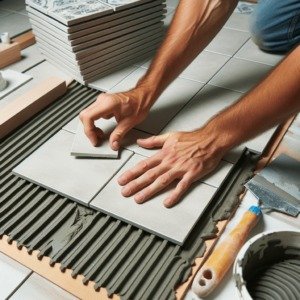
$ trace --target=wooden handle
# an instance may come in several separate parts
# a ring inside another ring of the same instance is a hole
[[[257,223],[261,214],[260,208],[256,206],[251,206],[248,211],[245,212],[241,220],[237,225],[220,244],[218,244],[205,263],[195,276],[192,287],[193,292],[200,297],[204,297],[210,294],[221,281],[233,262],[238,252],[243,245],[251,230]]]

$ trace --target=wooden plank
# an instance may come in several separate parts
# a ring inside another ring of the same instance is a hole
[[[67,89],[66,83],[63,79],[56,77],[50,77],[40,83],[32,89],[4,107],[0,112],[0,138],[2,138],[8,134],[47,106],[65,93]]]
[[[29,31],[13,39],[12,41],[18,43],[20,47],[21,51],[22,50],[36,43],[36,40],[34,35],[32,31]]]
[[[14,43],[8,44],[0,43],[0,69],[5,67],[20,60],[21,60],[21,51],[20,46],[18,43]]]
[[[95,291],[94,287],[93,287],[95,283],[91,281],[86,285],[83,284],[83,275],[78,275],[75,279],[71,277],[72,270],[68,269],[63,273],[60,269],[60,264],[56,263],[53,267],[49,265],[50,261],[50,257],[43,257],[40,261],[37,257],[39,251],[33,251],[30,255],[24,246],[19,250],[15,241],[10,244],[8,242],[8,236],[4,235],[0,241],[0,251],[8,256],[9,256],[35,272],[59,286],[75,296],[81,299],[94,300],[98,299],[105,300],[105,299],[116,300],[120,299],[118,295],[114,295],[109,298],[107,292],[105,288],[101,288],[99,291]]]

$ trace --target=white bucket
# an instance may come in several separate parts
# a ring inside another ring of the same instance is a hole
[[[300,231],[269,231],[257,235],[250,239],[240,250],[234,264],[233,273],[238,294],[240,299],[247,300],[258,298],[263,299],[287,299],[291,300],[296,299],[300,299]]]

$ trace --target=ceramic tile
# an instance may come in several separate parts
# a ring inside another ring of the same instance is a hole
[[[90,205],[95,208],[124,221],[169,240],[177,244],[182,245],[185,240],[197,221],[200,217],[209,203],[216,189],[200,182],[195,183],[179,204],[170,209],[164,207],[163,202],[169,191],[163,192],[149,201],[143,204],[137,204],[132,197],[128,198],[121,196],[121,190],[118,186],[117,180],[118,176],[126,170],[132,167],[144,158],[138,155],[134,155],[122,169],[93,200]],[[112,199],[109,201],[106,199]]]
[[[5,255],[0,252],[0,299],[7,299],[8,296],[12,294],[25,279],[30,275],[31,271],[31,270],[25,267],[16,261]]]
[[[17,35],[18,35],[27,31],[30,30],[31,26],[29,22],[28,17],[15,13],[13,13],[1,18],[0,23],[1,32],[8,32],[12,38]]]
[[[166,0],[166,3],[168,7],[176,8],[180,0]]]
[[[243,46],[235,55],[235,57],[252,61],[269,65],[274,66],[285,56],[283,55],[273,54],[265,52],[259,49],[257,45],[251,40],[253,39],[249,39]]]
[[[225,23],[224,27],[226,28],[243,31],[249,32],[249,23],[250,15],[246,14],[242,14],[240,13],[234,12],[229,18],[227,22]]]
[[[177,78],[163,93],[156,102],[153,106],[146,120],[140,124],[135,127],[148,133],[158,134],[163,128],[179,111],[203,86],[201,83],[196,82],[180,78]],[[145,72],[145,69],[140,68],[128,76],[110,91],[115,92],[125,91],[135,86],[137,82],[142,76]]]
[[[31,68],[45,60],[45,59],[38,48],[36,44],[33,45],[22,50],[21,53],[22,59],[19,61],[13,64],[9,65],[6,69],[11,69],[16,71],[23,72]]]
[[[8,10],[1,9],[1,1],[0,4],[0,17],[2,18],[12,13],[12,11],[8,11]]]
[[[10,69],[6,69],[8,70],[1,71],[2,76],[7,82],[6,88],[4,90],[0,91],[0,100],[20,87],[25,84],[33,78],[31,76],[27,74],[23,74],[19,72]]]
[[[130,156],[133,153],[127,150],[120,151],[120,160],[84,158],[86,159],[75,158],[70,155],[70,149],[75,135],[66,131],[60,131],[51,138],[15,168],[13,172],[17,175],[30,181],[45,187],[51,190],[76,201],[86,204],[98,193],[122,166]]]
[[[206,85],[178,115],[164,128],[163,132],[182,131],[190,131],[201,127],[213,116],[225,108],[238,100],[243,95],[240,93],[210,85]],[[262,153],[262,151],[272,135],[275,129],[275,127],[253,139],[230,151],[230,152],[223,158],[231,163],[236,163],[245,146]]]
[[[211,79],[209,83],[217,86],[226,88],[240,92],[246,92],[260,82],[267,74],[273,67],[267,65],[250,61],[243,60],[235,58],[233,58],[228,61],[218,73]]]
[[[250,35],[248,32],[244,32],[226,28],[224,28],[220,30],[220,31],[206,48],[206,50],[207,50],[218,53],[231,56],[235,54],[250,37]]]
[[[116,123],[113,119],[108,120],[100,119],[95,122],[95,126],[103,130],[105,136],[104,136],[102,141],[100,145],[96,147],[92,145],[90,141],[85,134],[83,125],[81,121],[78,122],[76,131],[71,149],[71,155],[78,157],[87,157],[110,158],[118,158],[118,152],[111,149],[109,142],[109,136],[115,127]]]
[[[79,299],[72,295],[41,276],[34,272],[22,285],[12,296],[10,299],[15,300],[30,300],[35,299],[50,300],[54,299],[67,300],[72,300]]]
[[[104,91],[108,91],[111,89],[126,77],[135,70],[138,68],[134,66],[130,66],[123,69],[119,70],[118,70],[110,74],[92,82],[88,85],[90,87],[99,90]]]

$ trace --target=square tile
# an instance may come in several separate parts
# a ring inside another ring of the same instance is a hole
[[[87,205],[91,200],[106,184],[122,166],[133,153],[127,150],[121,151],[119,160],[84,158],[86,159],[75,158],[70,155],[70,150],[74,137],[72,133],[62,130],[56,134],[45,143],[32,154],[19,164],[13,171],[16,175],[42,186],[71,199]]]
[[[163,132],[182,131],[191,131],[201,127],[206,124],[207,121],[216,114],[228,106],[236,102],[242,95],[241,93],[209,85],[206,85],[184,108],[164,129]],[[272,135],[275,129],[273,128],[253,139],[230,151],[223,159],[229,162],[233,163],[237,162],[245,146],[254,150],[261,152],[264,148]]]
[[[265,52],[259,49],[257,45],[251,40],[253,39],[249,39],[235,55],[234,57],[252,61],[269,65],[274,66],[280,62],[284,57],[284,55],[274,54]]]
[[[155,234],[177,244],[182,245],[197,221],[200,217],[211,200],[216,189],[203,183],[196,182],[185,196],[180,203],[169,209],[164,207],[163,202],[169,191],[164,192],[143,204],[137,204],[132,197],[126,198],[121,195],[121,189],[118,188],[117,178],[121,173],[137,164],[140,160],[145,158],[135,154],[122,169],[93,200],[90,205],[95,208],[119,219]]]
[[[216,74],[229,59],[229,57],[224,55],[206,51],[201,52],[195,59],[180,75],[180,77],[201,82],[206,83]]]
[[[8,70],[1,71],[2,76],[6,81],[7,82],[6,87],[4,90],[0,91],[0,100],[20,87],[25,84],[33,78],[29,75],[18,72],[13,70],[7,69]]]
[[[123,69],[119,70],[118,70],[108,75],[94,81],[88,84],[89,87],[102,91],[108,91],[111,89],[121,81],[135,70],[138,68],[135,66],[130,66]]]
[[[25,32],[31,29],[31,25],[30,25],[28,17],[15,13],[13,13],[1,18],[0,23],[1,32],[8,32],[10,35],[10,37],[13,37]]]
[[[35,299],[50,300],[56,299],[65,300],[72,300],[79,299],[64,290],[46,279],[36,273],[33,273],[21,286],[12,296],[10,299],[17,300],[31,300]]]
[[[249,27],[250,15],[248,14],[243,14],[236,12],[234,12],[229,18],[226,23],[225,22],[224,28],[227,28],[236,30],[249,32]]]
[[[242,46],[250,37],[250,35],[248,32],[244,32],[226,28],[222,28],[219,32],[211,42],[206,48],[205,50],[206,50],[226,55],[233,56]]]
[[[81,157],[114,158],[118,158],[118,152],[111,149],[109,142],[109,136],[111,132],[112,132],[114,128],[116,123],[112,119],[108,120],[100,119],[95,122],[95,126],[103,130],[105,136],[104,136],[102,141],[100,145],[96,147],[92,145],[85,133],[83,125],[80,120],[77,124],[77,128],[71,149],[71,156]]]
[[[163,128],[179,111],[198,91],[202,88],[203,84],[181,78],[177,78],[163,93],[156,102],[153,106],[146,120],[140,124],[136,126],[136,128],[151,134],[158,134]],[[142,76],[145,73],[145,69],[139,68],[128,76],[111,90],[113,92],[120,92],[126,91],[135,86],[137,82]]]
[[[7,299],[8,296],[12,294],[25,279],[30,275],[31,271],[31,270],[22,265],[16,261],[5,255],[0,252],[0,299]]]
[[[233,58],[228,61],[218,73],[209,81],[209,85],[210,84],[229,89],[236,91],[245,93],[261,81],[273,67],[267,65],[250,61],[243,60],[241,59]]]
[[[176,8],[178,5],[180,0],[166,0],[167,7],[169,7]]]
[[[22,50],[21,53],[22,59],[19,61],[8,66],[7,68],[11,69],[16,71],[23,72],[31,68],[45,60],[44,56],[41,53],[39,49],[35,43],[34,45],[33,45]]]

